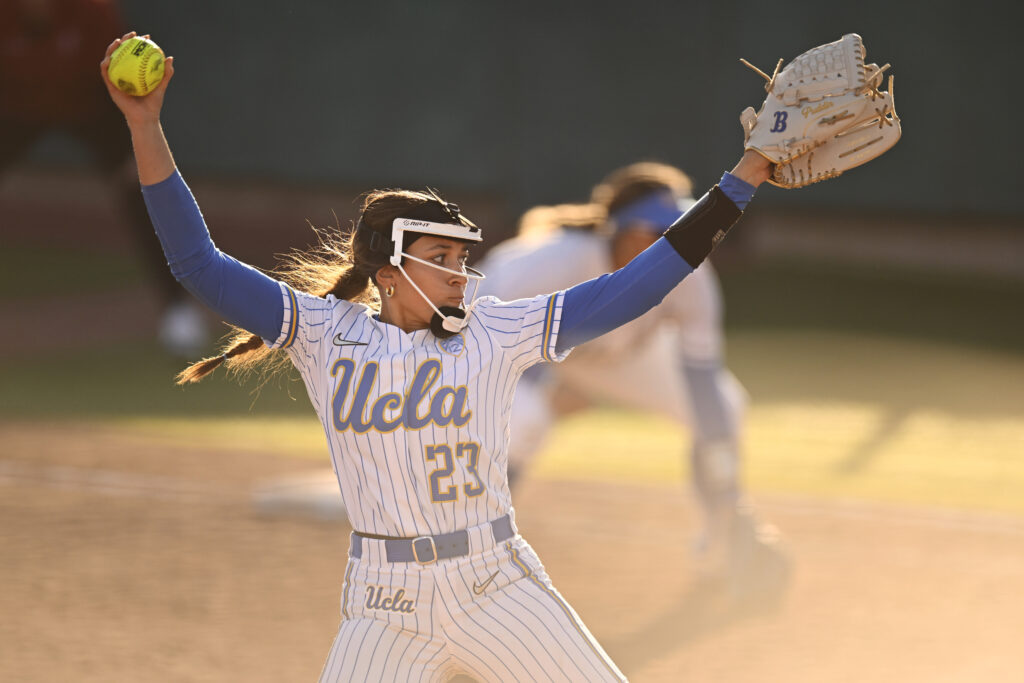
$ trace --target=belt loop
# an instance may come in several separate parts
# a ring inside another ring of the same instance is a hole
[[[506,514],[490,523],[491,529],[495,543],[500,543],[516,535],[515,529],[510,515]]]
[[[353,532],[350,536],[350,556],[357,559],[361,559],[362,555],[362,538]]]

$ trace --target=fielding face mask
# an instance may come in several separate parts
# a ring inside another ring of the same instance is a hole
[[[393,220],[392,229],[393,250],[389,262],[398,269],[421,297],[436,312],[431,324],[432,331],[438,336],[443,338],[459,332],[468,325],[468,317],[475,303],[480,280],[486,278],[482,272],[466,266],[457,271],[410,255],[404,252],[404,233],[409,232],[438,236],[465,242],[478,243],[482,241],[481,231],[478,227],[401,218]],[[466,308],[450,306],[437,307],[426,296],[419,287],[407,274],[402,265],[403,257],[450,274],[464,277],[474,282],[473,294]]]

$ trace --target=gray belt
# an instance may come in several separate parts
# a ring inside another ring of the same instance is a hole
[[[428,535],[411,538],[401,538],[381,536],[354,531],[352,535],[350,553],[355,558],[362,558],[362,539],[383,540],[385,547],[387,561],[392,562],[416,562],[423,565],[431,564],[439,560],[469,555],[469,534],[466,529],[433,536]],[[510,516],[507,514],[489,523],[496,544],[515,536]]]

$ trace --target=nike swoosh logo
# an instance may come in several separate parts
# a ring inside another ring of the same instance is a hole
[[[337,346],[360,345],[367,345],[367,342],[356,341],[348,340],[344,339],[342,334],[340,333],[333,338],[333,344]]]
[[[497,571],[489,577],[486,581],[481,584],[474,583],[472,588],[475,594],[480,595],[484,592],[487,587],[497,576],[499,572]]]

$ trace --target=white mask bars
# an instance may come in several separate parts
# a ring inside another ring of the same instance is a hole
[[[390,258],[390,263],[398,268],[405,278],[441,319],[443,328],[450,332],[458,332],[468,324],[468,316],[474,304],[480,281],[486,276],[478,270],[464,266],[460,272],[410,255],[403,251],[404,233],[408,231],[472,242],[482,242],[482,234],[480,228],[456,224],[450,224],[402,218],[398,218],[393,221],[392,228],[393,252]],[[408,275],[402,266],[403,257],[442,271],[474,280],[473,295],[469,304],[466,308],[466,317],[462,318],[452,315],[444,315]]]

